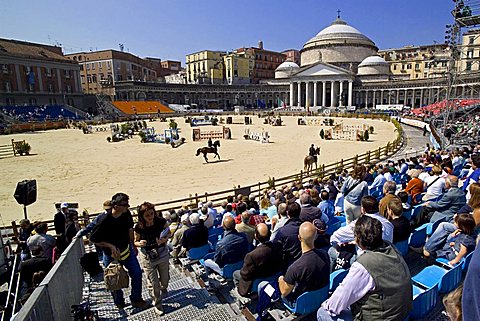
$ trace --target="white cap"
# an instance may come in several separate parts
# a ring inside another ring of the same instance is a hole
[[[60,208],[68,208],[68,204],[69,205],[67,202],[63,202],[63,204],[62,202]]]

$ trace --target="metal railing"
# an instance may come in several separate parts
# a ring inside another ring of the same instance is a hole
[[[80,303],[82,297],[84,280],[83,271],[79,261],[84,252],[83,240],[79,239],[75,239],[67,248],[45,278],[33,292],[16,316],[11,320],[16,321],[38,321],[67,320],[71,320],[71,305]]]

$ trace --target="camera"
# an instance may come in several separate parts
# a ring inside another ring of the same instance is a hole
[[[157,249],[152,249],[148,251],[147,250],[147,255],[150,260],[154,260],[158,258],[159,256]]]

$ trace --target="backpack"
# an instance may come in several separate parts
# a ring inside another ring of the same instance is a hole
[[[113,261],[105,268],[104,273],[104,279],[105,285],[107,290],[113,291],[118,290],[129,287],[129,277],[127,272],[121,264],[117,261]]]

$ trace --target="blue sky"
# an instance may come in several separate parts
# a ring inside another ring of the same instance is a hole
[[[339,1],[313,0],[139,0],[96,0],[0,0],[0,37],[50,44],[61,43],[65,53],[106,49],[119,49],[118,44],[123,43],[126,50],[136,55],[178,60],[184,64],[186,54],[205,49],[216,50],[229,50],[245,46],[255,46],[259,40],[263,40],[265,49],[280,51],[291,48],[301,49],[304,43],[332,22],[340,9],[342,18],[374,41],[380,49],[414,45],[432,44],[434,40],[438,42],[444,42],[445,25],[453,21],[450,12],[453,8],[452,0],[343,0]]]

